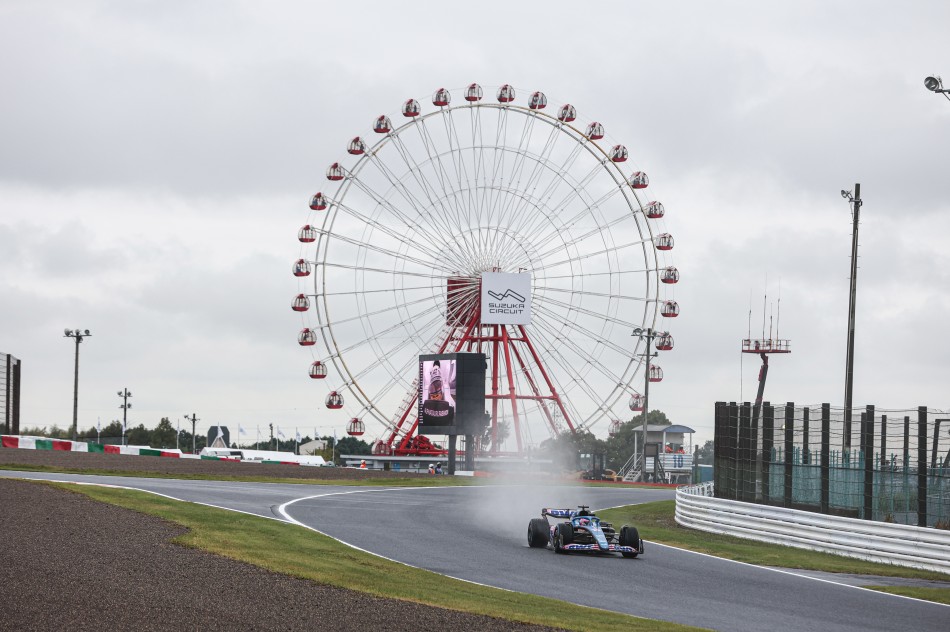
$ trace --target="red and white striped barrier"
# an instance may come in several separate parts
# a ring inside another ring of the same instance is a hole
[[[172,458],[178,458],[182,456],[180,450],[155,449],[146,447],[136,446],[104,445],[96,443],[26,436],[2,435],[0,439],[0,445],[5,448],[82,452],[98,452],[110,454],[118,454],[142,456],[156,456]]]

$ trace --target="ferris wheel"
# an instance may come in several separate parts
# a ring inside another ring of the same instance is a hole
[[[634,168],[626,146],[607,141],[602,123],[582,120],[573,104],[551,105],[540,91],[518,102],[513,86],[502,85],[489,100],[477,83],[458,90],[438,89],[424,106],[414,98],[404,102],[398,114],[377,116],[365,134],[340,143],[339,157],[326,168],[326,181],[310,199],[308,222],[297,232],[302,249],[292,268],[300,287],[291,307],[303,317],[297,343],[313,350],[309,376],[330,386],[325,405],[350,418],[348,433],[358,435],[374,424],[381,433],[373,448],[378,453],[423,453],[434,448],[424,437],[415,436],[419,354],[471,351],[487,354],[486,403],[491,421],[487,452],[521,452],[559,433],[614,428],[627,410],[643,410],[638,386],[664,377],[657,361],[645,379],[642,343],[630,334],[635,327],[657,329],[656,349],[672,350],[673,339],[662,324],[680,312],[671,292],[680,275],[668,259],[674,238],[663,229],[664,205],[648,196],[648,175]],[[520,292],[493,294],[506,307],[513,297],[530,301],[529,317],[514,324],[485,318],[484,279],[493,272],[528,278]]]

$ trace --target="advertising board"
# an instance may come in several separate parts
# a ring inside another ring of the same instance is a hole
[[[486,359],[483,353],[454,353],[450,354],[432,354],[419,356],[418,425],[419,434],[467,435],[481,433],[485,423],[485,387]]]
[[[516,273],[485,272],[482,274],[481,293],[481,324],[502,324],[525,325],[530,324],[531,318],[531,273]]]

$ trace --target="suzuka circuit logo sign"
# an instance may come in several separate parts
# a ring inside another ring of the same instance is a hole
[[[481,311],[481,323],[486,324],[506,324],[525,325],[530,323],[531,317],[531,273],[512,273],[484,272],[482,276]]]

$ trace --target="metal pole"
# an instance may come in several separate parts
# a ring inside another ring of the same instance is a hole
[[[126,435],[127,431],[127,410],[132,406],[128,402],[128,398],[132,396],[126,387],[123,390],[118,392],[118,396],[123,397],[123,404],[119,407],[123,409],[123,444],[125,443],[124,439]]]
[[[646,362],[643,415],[642,432],[642,453],[640,482],[646,482],[646,455],[647,433],[647,420],[649,409],[649,394],[651,349],[651,345],[654,333],[651,327],[646,330],[646,339],[647,343],[646,352]]]
[[[855,183],[854,197],[851,201],[853,218],[853,228],[851,262],[848,333],[846,368],[845,397],[844,406],[844,449],[851,449],[851,435],[853,379],[854,345],[856,301],[856,281],[858,264],[858,238],[859,218],[862,201],[860,197],[860,183]]]
[[[72,436],[72,440],[76,441],[78,437],[77,422],[78,424],[78,381],[79,359],[79,345],[82,339],[78,332],[75,338],[75,356],[74,379],[74,392],[73,413]]]

